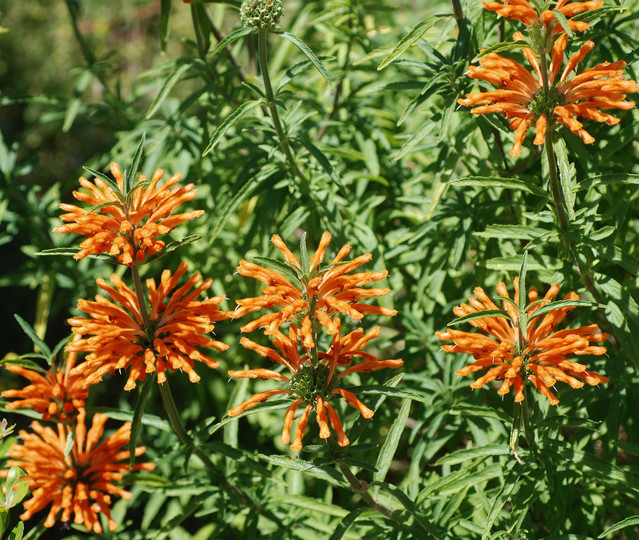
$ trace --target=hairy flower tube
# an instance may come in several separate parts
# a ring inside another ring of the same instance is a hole
[[[29,482],[32,498],[24,502],[25,512],[19,517],[24,521],[51,504],[44,527],[53,527],[61,512],[60,521],[69,522],[73,515],[75,524],[83,524],[87,531],[99,534],[103,532],[99,517],[100,513],[106,514],[111,532],[117,528],[116,522],[111,518],[110,509],[113,494],[128,499],[132,494],[115,485],[129,469],[128,460],[131,452],[120,449],[129,443],[131,423],[124,424],[112,435],[100,442],[108,416],[95,413],[88,433],[85,426],[85,412],[82,408],[78,416],[74,443],[70,454],[65,456],[65,446],[70,427],[57,424],[57,431],[36,422],[32,423],[33,434],[21,429],[20,434],[23,444],[14,444],[9,450],[8,467],[19,466],[27,473],[22,477]],[[135,464],[132,470],[153,470],[156,466],[152,463]],[[139,456],[145,451],[145,447],[137,447],[134,455]]]
[[[552,406],[560,401],[550,390],[558,380],[568,384],[573,388],[581,388],[585,384],[580,379],[592,386],[609,381],[607,377],[588,370],[586,365],[567,359],[573,355],[604,355],[606,347],[591,344],[604,341],[609,335],[600,332],[595,324],[575,329],[556,330],[557,326],[575,306],[560,305],[536,316],[535,312],[549,305],[559,291],[559,285],[553,284],[543,298],[537,303],[537,291],[532,287],[528,294],[531,305],[522,308],[528,318],[524,334],[521,330],[519,309],[507,300],[503,301],[503,314],[471,319],[467,321],[481,331],[476,333],[460,331],[450,328],[444,332],[436,332],[437,337],[445,342],[451,340],[455,343],[442,346],[443,351],[474,355],[475,362],[457,371],[457,375],[464,376],[484,369],[486,373],[470,385],[472,389],[477,389],[495,380],[503,380],[497,393],[504,395],[514,390],[516,403],[524,400],[524,382],[529,381],[547,398]],[[459,317],[487,310],[500,310],[486,294],[482,288],[478,287],[474,289],[475,296],[469,299],[470,305],[463,304],[454,308],[454,313]],[[504,298],[509,298],[505,283],[498,283],[497,293]],[[564,300],[579,300],[578,295],[571,291]],[[519,295],[519,281],[517,277],[514,282],[516,300]]]
[[[367,373],[385,368],[398,368],[403,364],[403,360],[381,360],[362,350],[370,340],[380,335],[380,328],[376,327],[366,334],[361,328],[341,337],[341,323],[337,320],[338,331],[333,335],[331,346],[327,352],[320,352],[316,364],[311,359],[311,351],[302,347],[304,354],[300,356],[300,336],[296,327],[291,324],[288,337],[276,329],[273,333],[273,344],[279,351],[256,343],[244,337],[240,343],[246,348],[252,350],[278,364],[290,372],[290,377],[271,369],[259,369],[228,371],[232,378],[259,378],[263,380],[271,379],[286,383],[287,387],[259,392],[227,413],[231,416],[236,416],[277,394],[287,394],[293,400],[286,413],[281,438],[282,444],[288,444],[296,411],[300,405],[304,407],[302,414],[298,421],[293,442],[290,447],[294,452],[301,449],[310,414],[314,409],[320,438],[328,439],[331,435],[328,421],[336,433],[339,446],[347,446],[350,442],[343,430],[340,419],[331,402],[338,397],[344,398],[349,405],[360,411],[364,418],[372,417],[374,412],[363,404],[352,392],[340,386],[340,379],[353,372]]]
[[[168,233],[178,225],[203,214],[202,209],[171,215],[174,210],[184,202],[192,200],[197,195],[192,183],[180,188],[175,185],[182,179],[179,172],[159,186],[164,172],[161,168],[157,170],[149,182],[145,176],[141,176],[133,188],[126,192],[122,173],[117,163],[111,163],[111,172],[117,184],[117,191],[100,178],[95,178],[93,183],[81,177],[80,183],[88,192],[73,191],[75,199],[91,204],[91,208],[85,209],[69,204],[60,204],[61,209],[69,213],[60,215],[61,220],[69,223],[55,228],[54,232],[65,233],[74,233],[86,236],[86,240],[80,244],[81,250],[73,256],[78,259],[91,255],[106,253],[117,258],[119,262],[128,266],[162,250],[165,244],[159,237]]]
[[[580,2],[575,2],[571,0],[558,0],[554,6],[539,13],[528,0],[498,0],[494,1],[482,2],[485,8],[507,18],[517,20],[529,27],[539,26],[549,30],[554,34],[562,32],[562,27],[552,10],[557,10],[566,18],[569,28],[574,31],[584,31],[591,26],[585,21],[577,21],[570,19],[580,13],[597,9],[603,5],[603,0]]]
[[[466,98],[458,100],[458,104],[475,107],[470,112],[476,114],[501,113],[508,119],[512,119],[510,127],[515,130],[515,142],[510,154],[514,157],[520,156],[522,145],[529,127],[535,126],[534,144],[539,145],[544,143],[546,131],[553,128],[556,123],[562,124],[588,144],[595,140],[583,127],[578,118],[616,125],[619,119],[601,111],[609,109],[629,110],[635,106],[635,102],[625,101],[626,94],[639,91],[639,85],[631,80],[624,80],[623,70],[625,61],[605,62],[568,78],[594,45],[593,41],[588,41],[568,61],[557,82],[555,81],[563,64],[563,57],[568,41],[567,34],[562,34],[556,41],[553,47],[548,75],[548,90],[543,90],[543,76],[538,60],[531,49],[523,47],[522,51],[533,68],[536,77],[519,63],[491,52],[480,59],[481,66],[471,66],[467,73],[471,78],[484,80],[500,88],[498,90],[468,94]],[[523,39],[522,35],[516,35],[516,39]]]
[[[304,346],[309,348],[314,346],[314,335],[322,325],[331,335],[338,332],[337,318],[330,317],[339,313],[347,315],[356,320],[362,319],[366,313],[394,316],[397,312],[393,309],[361,303],[362,299],[383,296],[391,291],[386,288],[363,288],[367,284],[387,277],[387,271],[351,273],[355,269],[371,260],[371,254],[366,254],[347,262],[342,261],[351,252],[351,246],[346,243],[327,265],[323,264],[326,250],[331,240],[331,235],[327,231],[322,235],[318,248],[309,260],[300,262],[276,234],[271,240],[282,253],[287,264],[286,271],[279,271],[263,267],[241,259],[238,271],[241,275],[255,278],[265,284],[262,296],[238,300],[232,318],[238,318],[248,313],[264,309],[283,308],[276,312],[266,314],[240,328],[244,332],[250,332],[260,327],[265,327],[265,334],[274,334],[281,324],[289,321],[300,330]]]
[[[14,401],[6,404],[6,409],[28,408],[42,414],[43,421],[52,420],[62,422],[67,422],[73,420],[84,405],[88,395],[88,388],[83,376],[76,374],[69,374],[76,362],[77,352],[69,352],[66,359],[64,370],[57,369],[54,364],[49,371],[42,373],[19,366],[9,364],[6,369],[27,379],[32,383],[21,389],[13,389],[2,392],[2,396],[10,399],[19,398]],[[76,340],[81,337],[76,335]]]
[[[78,308],[91,318],[69,318],[72,330],[83,338],[68,345],[67,350],[89,352],[84,361],[72,370],[72,374],[83,375],[86,385],[96,383],[106,374],[121,369],[129,369],[129,376],[124,390],[135,389],[137,380],[145,380],[147,374],[157,371],[158,383],[166,382],[166,370],[184,370],[192,383],[201,380],[194,370],[194,362],[201,362],[214,369],[220,364],[199,351],[197,347],[211,347],[220,351],[228,349],[228,345],[205,336],[214,329],[213,323],[226,318],[227,314],[219,309],[219,305],[224,299],[223,295],[200,301],[196,300],[202,292],[211,287],[212,280],[208,279],[198,285],[201,279],[199,274],[192,276],[183,286],[175,288],[187,269],[186,263],[182,263],[173,275],[167,269],[162,273],[159,285],[152,279],[145,281],[149,292],[149,320],[146,324],[136,295],[116,274],[111,276],[112,287],[102,279],[97,280],[97,285],[111,296],[112,300],[100,295],[96,296],[95,301],[78,300]]]

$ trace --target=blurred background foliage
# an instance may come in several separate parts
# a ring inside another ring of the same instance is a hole
[[[277,233],[292,247],[305,230],[313,249],[325,229],[334,235],[331,251],[351,242],[354,254],[373,253],[369,270],[387,268],[393,296],[381,302],[400,311],[392,321],[381,321],[380,357],[404,359],[406,372],[401,387],[415,396],[387,471],[374,473],[380,448],[396,421],[402,400],[387,397],[370,423],[345,415],[346,432],[361,432],[356,462],[362,478],[388,483],[371,489],[400,517],[392,522],[367,509],[351,513],[359,499],[335,479],[321,447],[307,447],[298,461],[289,460],[279,438],[282,411],[265,412],[226,424],[209,438],[207,429],[222,419],[227,408],[269,383],[227,382],[226,370],[265,364],[238,344],[240,320],[217,324],[216,337],[232,347],[213,356],[223,363],[217,372],[198,369],[203,381],[194,386],[177,373],[170,380],[184,420],[239,485],[246,487],[262,513],[240,508],[222,489],[184,464],[183,450],[165,420],[159,394],[151,396],[140,438],[159,470],[134,488],[133,500],[116,502],[117,538],[196,538],[301,537],[406,538],[425,534],[420,522],[427,522],[433,535],[457,538],[595,538],[609,526],[637,513],[639,436],[632,411],[638,406],[639,326],[637,263],[639,236],[637,110],[614,113],[622,119],[618,126],[588,125],[597,142],[588,147],[570,133],[563,133],[574,168],[574,215],[569,239],[555,226],[547,188],[547,165],[528,137],[521,159],[510,158],[512,133],[500,116],[473,116],[456,102],[478,86],[464,74],[479,49],[510,38],[514,29],[476,2],[377,0],[286,0],[282,29],[299,37],[319,58],[333,80],[330,84],[292,41],[269,34],[269,69],[290,143],[304,179],[290,167],[265,108],[255,101],[263,92],[254,35],[242,36],[223,48],[216,45],[240,26],[235,2],[116,1],[0,2],[0,282],[5,308],[0,315],[0,355],[10,357],[33,349],[12,315],[17,312],[52,346],[70,334],[65,319],[76,314],[75,301],[96,295],[95,279],[115,270],[109,262],[36,255],[44,249],[77,244],[81,240],[51,233],[59,222],[59,201],[70,202],[83,166],[105,171],[112,160],[126,168],[144,132],[147,138],[141,171],[150,176],[157,167],[197,185],[198,195],[190,207],[205,209],[206,215],[175,230],[174,240],[195,234],[202,238],[144,267],[144,279],[187,260],[191,269],[214,279],[214,293],[228,296],[224,309],[234,309],[236,299],[259,294],[258,284],[234,274],[240,258],[276,256],[269,237]],[[551,409],[541,401],[536,405],[540,455],[523,465],[514,460],[508,445],[513,400],[488,389],[473,391],[454,372],[469,360],[442,352],[436,335],[453,317],[451,310],[481,285],[491,295],[499,280],[511,285],[525,249],[529,251],[529,282],[543,292],[555,281],[604,307],[575,310],[568,319],[573,326],[596,322],[611,333],[608,356],[588,359],[588,367],[611,377],[608,385],[575,391],[558,387],[561,405]],[[586,63],[626,59],[630,78],[637,79],[639,2],[611,0],[586,34],[574,37],[573,51],[587,38],[597,43]],[[117,374],[92,389],[91,406],[106,409],[117,421],[130,418],[136,396],[119,391],[126,379]],[[0,388],[16,388],[20,379],[3,370]],[[389,56],[406,35],[415,37],[402,55]],[[639,530],[631,521],[622,533],[607,533],[609,538]],[[380,371],[362,382],[384,381],[388,375]],[[422,35],[408,33],[423,20]],[[83,532],[55,530],[48,537]],[[317,439],[315,425],[306,440]]]

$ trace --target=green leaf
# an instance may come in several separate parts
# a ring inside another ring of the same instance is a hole
[[[7,510],[19,504],[27,494],[29,490],[29,482],[22,477],[26,474],[24,470],[16,466],[10,467],[10,469],[5,482],[5,487],[6,491],[4,495],[5,499],[4,505]]]
[[[413,517],[415,521],[416,528],[423,532],[427,533],[438,539],[443,537],[438,529],[430,523],[426,517],[420,512],[419,512],[414,503],[403,491],[396,486],[386,482],[373,481],[370,485],[373,486],[377,486],[385,492],[390,495],[404,507]]]
[[[209,245],[213,243],[229,218],[240,203],[249,196],[265,181],[278,172],[277,166],[272,165],[266,167],[257,175],[249,179],[233,196],[218,213],[219,217],[208,237]]]
[[[65,442],[64,453],[65,456],[69,456],[71,453],[75,442],[76,430],[76,424],[74,423],[70,431],[67,433]]]
[[[83,165],[83,169],[90,173],[92,175],[98,178],[104,182],[112,189],[115,194],[121,194],[120,190],[117,184],[106,175],[94,169],[84,166]]]
[[[552,12],[561,26],[564,31],[569,37],[573,37],[573,34],[570,28],[567,20],[563,13],[557,9],[553,9]]]
[[[482,187],[486,188],[490,187],[512,189],[529,193],[545,199],[549,198],[546,191],[530,182],[509,178],[470,176],[462,178],[451,180],[448,183],[452,185],[461,186],[465,186]]]
[[[124,195],[127,196],[132,189],[133,183],[134,185],[135,176],[138,170],[139,166],[144,147],[144,143],[146,138],[146,132],[143,132],[141,138],[140,142],[134,154],[131,166],[124,174]]]
[[[298,47],[301,51],[313,64],[328,83],[332,85],[333,83],[330,75],[321,62],[309,47],[299,38],[295,35],[287,32],[278,31],[273,33],[280,35]]]
[[[7,356],[1,359],[0,360],[0,365],[14,365],[18,366],[43,373],[47,371],[35,362],[28,358],[37,358],[42,359],[48,362],[50,357],[42,354],[33,353],[31,354],[26,354],[19,357],[13,357]]]
[[[624,528],[636,525],[639,525],[639,516],[631,516],[613,525],[601,533],[597,538],[604,538],[607,536]]]
[[[62,131],[67,133],[72,126],[80,110],[82,104],[81,97],[93,80],[94,74],[90,70],[86,70],[81,75],[77,82],[73,92],[73,98],[69,102],[65,113],[65,117],[63,122]]]
[[[500,410],[492,407],[459,404],[450,409],[449,414],[454,415],[475,416],[481,418],[493,418],[508,424],[512,422],[512,417]]]
[[[496,44],[495,44],[488,47],[479,52],[471,61],[471,63],[478,61],[481,58],[491,53],[497,53],[505,51],[514,50],[529,47],[529,44],[525,42],[501,42]]]
[[[577,190],[582,190],[601,185],[620,184],[626,184],[635,185],[639,184],[639,174],[625,173],[617,173],[613,174],[597,175],[586,179],[579,183],[576,187]]]
[[[57,248],[46,249],[39,252],[35,253],[35,255],[42,256],[72,256],[78,253],[79,248],[61,247]],[[110,256],[104,255],[88,255],[88,257],[106,261],[110,261],[114,259]]]
[[[557,232],[547,230],[542,228],[523,225],[509,225],[496,224],[492,225],[488,225],[484,231],[473,232],[474,236],[486,238],[510,239],[529,240],[533,240],[546,237],[557,236]]]
[[[7,537],[6,536],[6,540],[22,540],[24,532],[24,522],[20,521],[11,531]]]
[[[510,319],[510,317],[506,311],[497,309],[499,310],[483,310],[468,314],[461,317],[455,319],[447,324],[447,326],[454,326],[476,319],[488,318],[497,317],[503,318]]]
[[[449,14],[441,14],[426,18],[411,29],[407,35],[403,37],[395,47],[383,60],[377,68],[378,71],[383,69],[396,60],[415,44],[422,37],[424,33],[440,21],[441,17],[449,17]]]
[[[17,314],[14,314],[14,317],[25,333],[32,341],[37,348],[45,355],[48,360],[49,365],[51,362],[51,358],[52,354],[48,346],[44,342],[36,333],[34,329],[23,319]]]
[[[242,26],[234,30],[219,42],[216,46],[211,53],[212,57],[216,55],[228,46],[242,37],[254,32],[251,28]]]
[[[304,146],[336,184],[343,193],[347,193],[346,189],[343,184],[339,176],[333,167],[327,156],[309,140],[302,137],[298,137],[299,142]]]
[[[361,517],[373,518],[380,515],[377,511],[366,507],[359,507],[345,516],[335,529],[329,540],[341,540],[354,522]]]
[[[188,63],[184,63],[176,66],[176,67],[166,78],[159,92],[146,113],[145,118],[148,119],[152,117],[178,81],[183,78],[184,74],[192,68],[192,64]]]
[[[286,495],[274,495],[269,497],[266,506],[274,506],[283,508],[289,510],[291,506],[305,509],[313,512],[318,512],[325,515],[343,518],[347,516],[348,511],[336,505],[324,502],[318,499],[297,494],[293,495],[284,494]]]
[[[286,456],[257,454],[258,458],[277,467],[301,472],[332,484],[336,484],[343,487],[348,486],[343,477],[338,471],[331,467],[319,467],[311,462],[299,459],[293,459]]]
[[[150,395],[152,389],[155,384],[156,376],[156,371],[152,375],[148,376],[142,384],[137,397],[134,410],[129,442],[130,460],[130,467],[133,468],[135,461],[135,450],[144,412],[145,405]]]
[[[295,270],[293,270],[291,266],[278,260],[266,257],[254,257],[253,260],[271,269],[275,270],[291,280],[298,288],[303,289],[304,287],[299,278]]]
[[[120,409],[116,409],[111,407],[91,407],[86,410],[92,413],[102,413],[115,420],[126,422],[132,422],[133,420],[134,411],[124,411]],[[173,432],[173,431],[169,423],[161,417],[146,413],[142,418],[141,423],[165,432]]]
[[[496,444],[492,445],[487,445],[479,447],[454,451],[444,456],[437,461],[435,465],[440,466],[445,464],[450,465],[454,465],[480,458],[487,458],[495,456],[506,455],[510,454],[510,447],[506,444]]]
[[[377,471],[372,478],[376,481],[382,481],[385,479],[405,428],[409,413],[411,404],[411,399],[404,399],[396,418],[391,427],[384,443],[379,453],[375,466]]]
[[[556,309],[562,308],[575,307],[605,307],[604,305],[593,302],[577,300],[561,300],[563,301],[552,302],[534,311],[531,315],[531,319],[541,316]]]
[[[302,270],[304,274],[309,270],[310,260],[308,256],[308,251],[306,242],[307,234],[305,230],[302,234],[300,241],[300,263]]]
[[[388,397],[394,397],[402,399],[407,399],[424,403],[429,404],[433,401],[430,397],[417,393],[385,386],[375,385],[363,385],[365,386],[353,387],[347,389],[354,394],[373,395],[380,395]]]
[[[166,52],[166,47],[170,31],[170,20],[171,4],[171,0],[161,0],[160,28],[160,34],[161,48],[162,52]]]
[[[223,420],[212,426],[209,430],[209,435],[213,434],[228,423],[249,415],[276,410],[278,410],[289,407],[291,403],[291,399],[282,399],[264,403],[260,403],[249,409],[237,416],[224,418]]]
[[[262,103],[262,100],[252,100],[243,103],[238,107],[223,121],[221,125],[217,127],[202,155],[205,156],[215,148],[229,129],[249,111]]]
[[[553,144],[556,152],[558,169],[559,169],[560,182],[564,201],[569,218],[573,221],[575,220],[575,213],[574,209],[575,201],[575,192],[577,188],[576,173],[574,164],[569,161],[566,145],[564,139],[559,139]]]

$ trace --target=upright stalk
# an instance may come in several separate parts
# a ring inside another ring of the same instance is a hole
[[[366,486],[358,480],[347,465],[342,460],[338,460],[337,465],[347,480],[354,491],[361,496],[365,503],[370,507],[385,516],[392,519],[392,514],[390,510],[384,506],[376,502],[369,494]]]
[[[290,166],[294,173],[303,183],[308,184],[308,180],[299,167],[292,152],[288,138],[283,129],[277,108],[268,69],[267,52],[267,29],[260,29],[258,32],[258,52],[260,69],[264,82],[269,111],[283,151]]]

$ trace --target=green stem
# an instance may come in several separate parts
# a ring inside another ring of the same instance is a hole
[[[267,30],[261,28],[258,33],[258,49],[259,63],[264,83],[268,104],[268,108],[283,151],[290,166],[294,173],[303,183],[308,184],[309,181],[300,169],[293,155],[288,138],[283,129],[277,108],[268,69],[267,52]]]
[[[160,392],[170,423],[174,431],[180,440],[182,442],[193,451],[193,453],[199,457],[209,471],[219,478],[223,478],[222,477],[208,455],[198,447],[189,435],[182,421],[171,392],[168,380],[163,383],[159,384]]]
[[[555,154],[553,146],[552,137],[553,127],[549,120],[545,136],[545,146],[548,164],[553,202],[560,225],[563,231],[568,231],[570,227],[568,219],[565,211],[563,198],[561,194]]]
[[[366,485],[356,478],[348,466],[342,460],[338,460],[337,463],[338,467],[345,477],[354,491],[359,495],[360,495],[366,504],[386,517],[393,519],[391,511],[384,506],[376,502],[368,493],[368,489]]]

